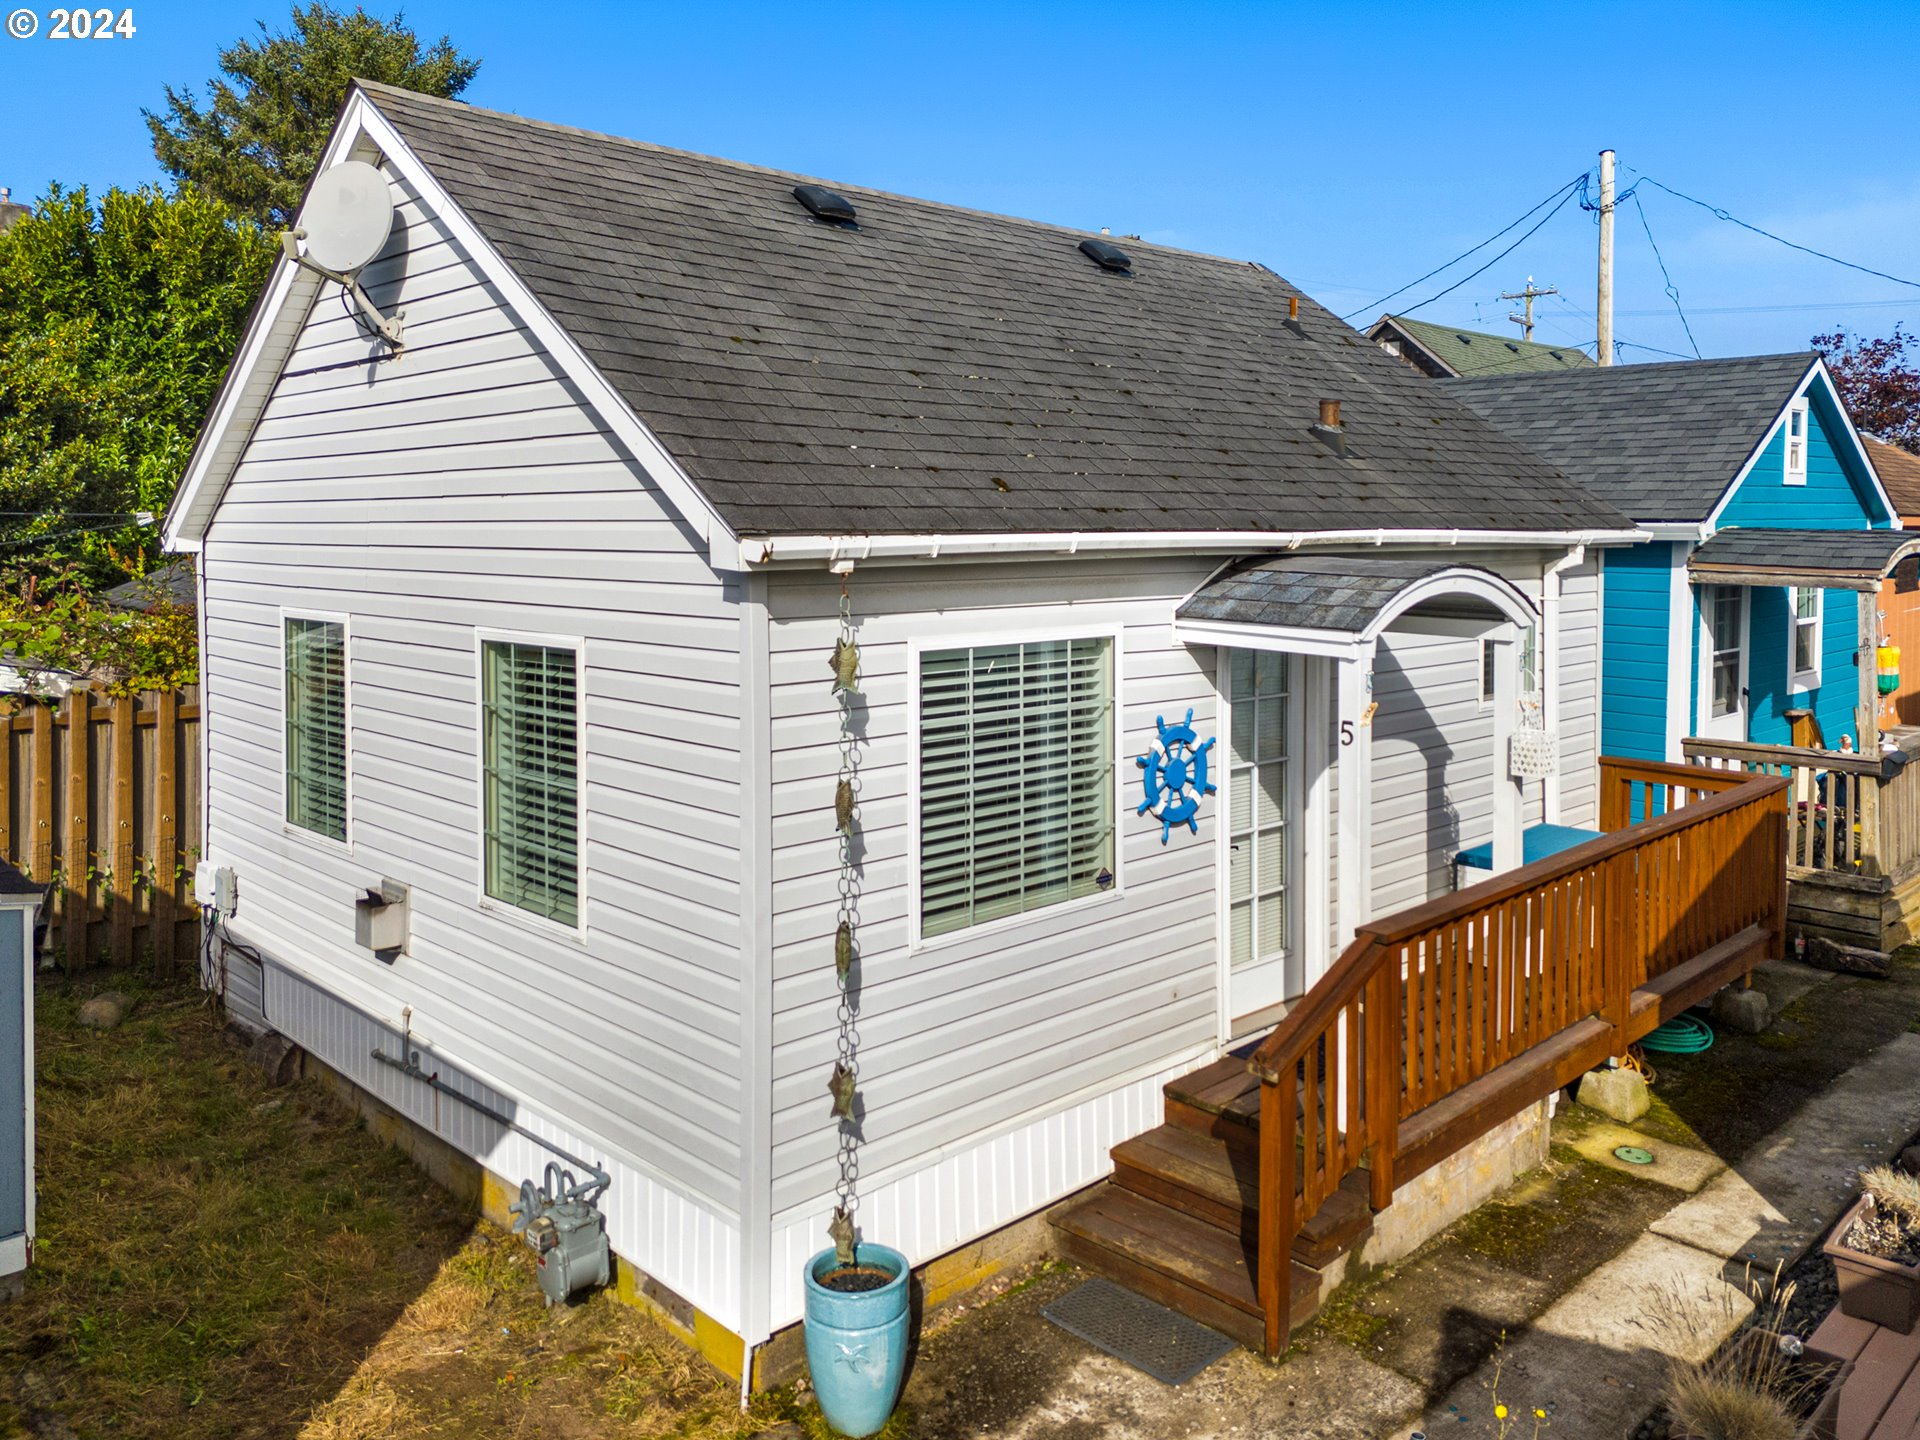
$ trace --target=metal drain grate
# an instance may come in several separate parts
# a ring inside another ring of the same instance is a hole
[[[1096,1276],[1042,1309],[1043,1316],[1082,1340],[1169,1385],[1178,1386],[1235,1348],[1232,1339],[1105,1279]]]

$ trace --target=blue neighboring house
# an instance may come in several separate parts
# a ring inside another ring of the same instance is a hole
[[[1898,518],[1819,356],[1810,353],[1611,367],[1442,381],[1453,394],[1591,490],[1627,511],[1653,541],[1603,553],[1602,753],[1678,761],[1686,736],[1787,745],[1793,740],[1793,715],[1808,713],[1828,748],[1857,733],[1861,647],[1878,639],[1873,597],[1861,606],[1861,589],[1762,583],[1772,577],[1820,578],[1833,532],[1899,529]]]

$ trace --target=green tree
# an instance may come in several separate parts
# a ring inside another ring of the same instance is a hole
[[[459,53],[446,35],[425,48],[399,12],[384,21],[357,7],[347,14],[318,1],[292,9],[292,32],[270,33],[260,21],[260,38],[240,40],[219,55],[221,76],[208,80],[206,109],[200,109],[191,90],[168,87],[166,114],[144,111],[160,164],[176,179],[191,183],[267,228],[288,227],[355,77],[448,98],[458,96],[475,76],[480,63]]]
[[[73,567],[87,580],[111,583],[134,573],[157,553],[158,527],[134,524],[134,514],[164,512],[272,259],[274,244],[259,228],[193,188],[110,190],[96,206],[85,191],[55,188],[0,238],[0,563],[43,575]]]

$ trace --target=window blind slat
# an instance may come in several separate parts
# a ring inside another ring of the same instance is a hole
[[[483,706],[485,886],[487,895],[570,926],[578,923],[578,728],[575,653],[561,648],[488,641],[483,645]]]
[[[347,725],[345,690],[345,630],[340,623],[288,617],[285,623],[285,746],[286,822],[342,842],[346,839],[347,776],[346,771]]]

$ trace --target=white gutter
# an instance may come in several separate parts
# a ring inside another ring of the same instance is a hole
[[[1563,573],[1584,563],[1586,545],[1576,544],[1564,555],[1546,566],[1543,573],[1542,610],[1542,631],[1536,657],[1543,694],[1544,713],[1542,719],[1547,732],[1558,746],[1560,731],[1560,621]],[[1559,824],[1561,817],[1560,766],[1557,762],[1543,780],[1543,820],[1549,824]]]
[[[1640,527],[1653,542],[1678,542],[1698,545],[1714,533],[1715,528],[1710,522],[1641,522]]]
[[[1262,552],[1326,546],[1525,546],[1552,548],[1598,544],[1644,543],[1653,537],[1645,528],[1559,532],[1555,531],[1368,528],[1363,530],[1287,532],[1270,531],[1074,532],[995,534],[747,537],[738,542],[742,567],[749,569],[778,562],[934,559],[957,556],[1068,555],[1097,552],[1200,551],[1243,550]]]

